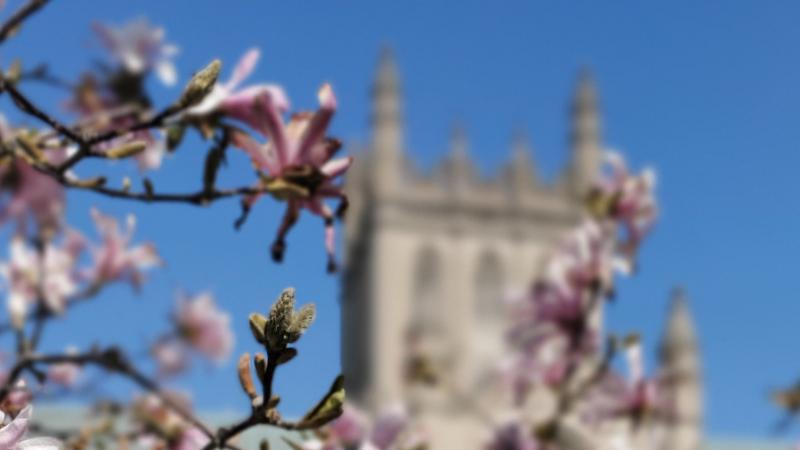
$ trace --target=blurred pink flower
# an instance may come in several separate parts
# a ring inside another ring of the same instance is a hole
[[[69,363],[60,363],[58,364],[53,364],[49,369],[47,375],[47,379],[52,382],[69,388],[75,384],[80,374],[80,368],[77,364]]]
[[[4,288],[9,292],[7,304],[13,324],[17,327],[21,327],[30,306],[36,305],[40,298],[49,312],[62,313],[70,297],[78,291],[78,277],[75,265],[83,247],[83,238],[74,230],[66,230],[63,242],[59,245],[49,242],[45,244],[40,252],[31,247],[20,237],[13,238],[10,244],[10,257],[8,261],[0,264],[0,275],[4,280]]]
[[[151,353],[158,365],[158,371],[161,376],[173,376],[185,370],[188,364],[188,360],[185,346],[177,339],[168,338],[157,341],[151,348]]]
[[[131,411],[135,420],[142,423],[144,429],[146,430],[155,425],[160,429],[173,434],[188,427],[185,419],[172,408],[165,403],[160,397],[154,394],[145,394],[136,397],[132,403]],[[169,398],[171,402],[186,410],[191,410],[191,402],[189,397],[182,393],[174,391],[165,391],[161,395]]]
[[[77,364],[69,362],[64,362],[50,365],[47,374],[47,380],[65,387],[71,387],[76,383],[81,372],[81,367]],[[65,353],[67,355],[73,355],[77,353],[77,349],[73,348],[68,348]]]
[[[229,357],[234,345],[235,338],[230,323],[230,316],[215,305],[213,297],[210,293],[202,293],[192,298],[180,293],[177,299],[176,309],[173,317],[175,324],[175,332],[165,336],[153,345],[151,352],[159,367],[159,373],[163,376],[174,375],[184,370],[188,365],[188,355],[192,349],[218,364],[222,363]]]
[[[270,191],[275,197],[287,200],[287,208],[272,248],[272,257],[280,262],[285,246],[285,236],[297,220],[300,210],[304,208],[323,218],[325,225],[325,245],[329,258],[329,271],[335,270],[334,246],[334,214],[324,200],[328,198],[339,198],[345,206],[345,196],[340,186],[333,184],[335,180],[346,172],[352,162],[352,157],[331,159],[341,145],[337,140],[326,137],[326,131],[336,109],[336,99],[330,86],[326,83],[319,92],[320,109],[315,113],[295,113],[288,124],[284,124],[282,117],[286,107],[282,99],[267,91],[260,93],[249,109],[258,119],[262,129],[270,140],[262,145],[243,132],[235,132],[232,137],[232,143],[249,154],[256,169],[274,180],[281,181]],[[257,200],[258,194],[245,199],[249,207]]]
[[[164,28],[151,26],[146,19],[141,18],[120,26],[114,27],[99,23],[93,24],[93,28],[98,35],[102,44],[113,56],[126,72],[135,75],[141,75],[151,70],[155,71],[161,81],[167,85],[173,85],[178,81],[175,67],[171,60],[178,52],[178,47],[164,42],[165,32]]]
[[[210,441],[210,439],[203,431],[196,427],[187,427],[180,435],[176,442],[170,446],[170,450],[202,450]]]
[[[7,424],[0,428],[0,449],[7,450],[58,450],[62,447],[60,441],[50,438],[39,438],[23,439],[27,432],[32,411],[32,406],[27,406],[12,420]],[[4,422],[6,417],[3,413],[0,413],[0,421]]]
[[[660,390],[656,379],[649,379],[645,377],[641,344],[637,342],[628,345],[625,351],[629,372],[628,380],[621,392],[616,392],[615,396],[619,401],[618,406],[612,410],[612,414],[631,418],[636,424],[650,414],[659,409],[659,394]]]
[[[193,348],[217,363],[221,363],[229,357],[234,345],[234,335],[231,327],[229,314],[217,308],[212,295],[206,292],[198,295],[193,298],[183,295],[179,296],[175,317],[176,323],[181,339]]]
[[[365,436],[368,424],[367,419],[364,414],[355,408],[349,405],[345,405],[342,414],[337,419],[330,423],[328,428],[331,437],[344,446],[353,446],[361,441]]]
[[[4,279],[4,288],[8,293],[7,306],[12,322],[17,329],[21,328],[27,315],[29,306],[35,304],[38,298],[39,289],[40,263],[38,256],[35,250],[27,246],[23,238],[14,238],[10,244],[10,259],[0,266],[0,274]]]
[[[594,354],[599,346],[599,331],[596,324],[592,323],[592,312],[611,290],[614,268],[613,235],[594,221],[587,221],[568,235],[546,261],[542,273],[525,296],[514,302],[513,324],[508,335],[511,343],[520,353],[516,361],[515,392],[517,400],[536,381],[556,386],[581,359]]]
[[[24,230],[26,218],[32,217],[40,227],[56,228],[60,225],[64,209],[64,188],[52,178],[39,172],[29,164],[18,159],[0,168],[0,178],[10,178],[15,180],[13,184],[7,187],[8,197],[0,209],[0,224],[9,220],[15,220],[20,228]]]
[[[100,213],[97,209],[92,209],[91,214],[102,240],[101,246],[93,249],[94,266],[91,271],[91,278],[97,286],[107,282],[124,279],[130,282],[135,288],[139,288],[144,280],[143,271],[160,264],[161,261],[153,244],[149,243],[131,246],[132,237],[135,227],[135,218],[130,214],[127,219],[127,229],[123,232],[115,218]]]
[[[626,242],[624,243],[627,253],[632,256],[644,237],[654,225],[657,213],[657,206],[654,194],[656,176],[654,171],[647,168],[637,175],[631,173],[627,167],[624,159],[620,154],[613,152],[607,152],[605,156],[605,162],[608,169],[595,185],[596,191],[607,197],[614,199],[611,215],[625,231]]]
[[[2,185],[0,192],[5,198],[0,207],[0,224],[10,220],[15,220],[19,229],[24,230],[28,218],[32,218],[40,228],[57,228],[61,225],[65,204],[64,187],[51,177],[41,173],[20,157],[0,161],[0,181]],[[10,126],[4,116],[0,115],[0,141],[13,141],[18,132]],[[50,149],[44,154],[47,161],[53,164],[61,162],[67,153],[67,149]]]
[[[412,424],[405,408],[400,405],[395,405],[383,411],[370,426],[368,418],[361,412],[351,405],[347,405],[342,415],[324,428],[317,438],[306,441],[302,444],[302,450],[342,450],[358,448],[360,450],[409,450],[423,448],[427,441],[427,435],[417,426]]]
[[[398,439],[408,424],[409,418],[406,410],[402,406],[396,405],[389,408],[379,415],[374,424],[366,445],[363,448],[386,450],[390,448]]]
[[[0,405],[0,412],[11,416],[15,416],[30,405],[32,397],[32,392],[28,389],[27,384],[24,379],[19,379],[11,388],[8,394]]]
[[[492,438],[487,443],[484,447],[485,450],[538,450],[542,448],[534,439],[531,435],[531,430],[518,421],[510,421],[495,428]]]

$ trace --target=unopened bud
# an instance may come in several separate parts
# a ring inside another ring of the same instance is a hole
[[[101,187],[105,185],[107,180],[106,177],[99,176],[95,177],[86,179],[78,179],[71,181],[71,184],[76,187],[89,189]]]
[[[215,59],[203,69],[196,73],[188,83],[185,88],[178,102],[178,106],[182,108],[187,108],[195,105],[201,102],[212,89],[215,84],[221,68],[222,63],[219,59]]]
[[[43,154],[34,141],[32,136],[26,133],[22,133],[16,136],[16,141],[17,143],[23,151],[21,155],[33,164],[39,162],[43,159]]]
[[[292,315],[291,322],[286,333],[288,342],[292,343],[297,341],[310,326],[315,318],[315,306],[313,303],[309,303],[300,308],[297,312]]]
[[[142,152],[147,148],[147,144],[142,141],[133,141],[121,145],[105,152],[105,157],[112,159],[124,159],[138,154]]]
[[[124,177],[122,183],[122,187],[123,191],[128,192],[130,191],[132,184],[131,180],[128,176]]]
[[[16,58],[13,62],[7,71],[5,75],[5,79],[10,83],[14,83],[18,82],[21,77],[22,73],[22,66],[20,60]]]
[[[252,313],[249,317],[249,323],[251,331],[254,337],[259,343],[264,344],[265,342],[265,331],[267,323],[266,317],[260,314],[256,313]]]
[[[268,348],[275,350],[281,349],[285,347],[287,343],[286,334],[292,322],[294,312],[295,298],[295,290],[292,288],[286,288],[273,305],[269,313],[266,329],[266,336]]]
[[[174,125],[166,128],[166,140],[167,150],[171,152],[175,150],[180,144],[183,139],[186,130],[186,126],[182,125]]]
[[[240,383],[243,390],[248,396],[252,400],[258,396],[252,377],[250,369],[250,357],[249,353],[244,353],[238,361],[237,370]]]

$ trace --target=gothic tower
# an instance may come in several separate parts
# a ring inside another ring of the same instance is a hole
[[[348,398],[370,411],[401,401],[409,405],[429,427],[433,449],[480,449],[487,411],[493,412],[503,403],[489,381],[504,350],[505,302],[509,292],[529,285],[544,255],[556,240],[580,221],[584,192],[599,166],[601,144],[596,90],[588,74],[580,76],[571,113],[572,159],[563,178],[554,186],[544,184],[536,174],[530,142],[518,133],[508,148],[498,152],[511,155],[504,169],[490,178],[479,173],[473,165],[465,126],[455,127],[441,164],[423,171],[408,157],[403,137],[401,82],[392,52],[381,53],[372,92],[371,137],[367,148],[357,156],[344,184],[352,205],[345,223],[345,265],[342,290],[342,364],[347,382]]]
[[[601,131],[601,124],[596,87],[591,73],[583,68],[578,78],[578,82],[571,109],[572,130],[570,135],[571,155],[571,164],[569,168],[569,175],[570,187],[574,195],[581,197],[586,194],[587,189],[599,170],[602,156]]]
[[[702,398],[700,364],[696,336],[685,293],[678,288],[674,293],[661,349],[661,363],[666,383],[665,396],[671,413],[667,420],[667,439],[664,445],[664,450],[699,450],[701,445],[702,415]]]

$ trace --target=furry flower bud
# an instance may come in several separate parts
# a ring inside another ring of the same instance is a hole
[[[196,105],[202,101],[211,91],[216,82],[221,69],[222,64],[219,59],[215,59],[204,68],[195,74],[187,84],[178,102],[178,106],[182,108],[187,108]]]

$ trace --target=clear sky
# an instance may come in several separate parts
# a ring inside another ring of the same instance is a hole
[[[87,45],[93,37],[87,25],[94,19],[116,22],[143,15],[168,28],[167,36],[183,48],[177,62],[183,79],[216,56],[230,66],[249,46],[260,46],[264,54],[255,79],[283,83],[297,107],[314,107],[316,88],[324,81],[332,81],[341,105],[332,130],[346,140],[366,140],[369,86],[380,46],[392,45],[399,61],[405,90],[408,152],[427,167],[445,154],[450,126],[457,121],[467,126],[473,156],[488,174],[507,160],[511,135],[520,127],[532,136],[539,173],[551,179],[566,161],[566,108],[579,66],[588,65],[595,72],[603,104],[607,144],[623,150],[636,165],[651,164],[658,169],[663,215],[654,236],[643,251],[641,275],[622,284],[618,303],[609,310],[612,330],[640,329],[652,345],[658,339],[670,288],[679,283],[687,288],[700,330],[707,387],[707,429],[714,435],[766,435],[778,415],[765,398],[768,390],[800,376],[798,263],[800,214],[797,183],[800,160],[800,27],[800,4],[787,1],[636,2],[430,1],[378,2],[368,0],[283,2],[265,1],[55,1],[0,52],[3,66],[16,57],[50,62],[54,70],[72,77],[100,51]],[[281,267],[269,261],[268,250],[281,210],[263,201],[240,234],[230,226],[239,209],[235,200],[206,209],[113,203],[86,195],[72,195],[69,215],[80,228],[90,231],[86,207],[96,204],[114,213],[135,212],[140,218],[139,236],[157,241],[168,264],[136,299],[124,288],[112,290],[94,305],[75,310],[75,322],[59,324],[45,336],[49,346],[120,341],[142,348],[145,336],[165,326],[167,321],[154,313],[169,309],[175,289],[212,290],[237,321],[237,352],[256,350],[247,333],[246,314],[267,307],[283,286],[296,285],[300,299],[317,301],[320,318],[301,344],[301,356],[279,375],[278,388],[289,412],[298,413],[311,404],[338,370],[338,280],[325,275],[320,222],[305,219],[290,237],[287,260]],[[193,391],[201,408],[244,408],[231,363],[219,370],[203,367],[176,383]],[[177,186],[198,180],[203,149],[195,139],[154,178],[159,186]],[[249,173],[242,157],[234,160],[224,179],[232,183]],[[58,91],[43,89],[34,92],[54,109],[61,103]],[[162,103],[178,92],[157,88]],[[2,100],[2,111],[10,111],[8,100]]]

